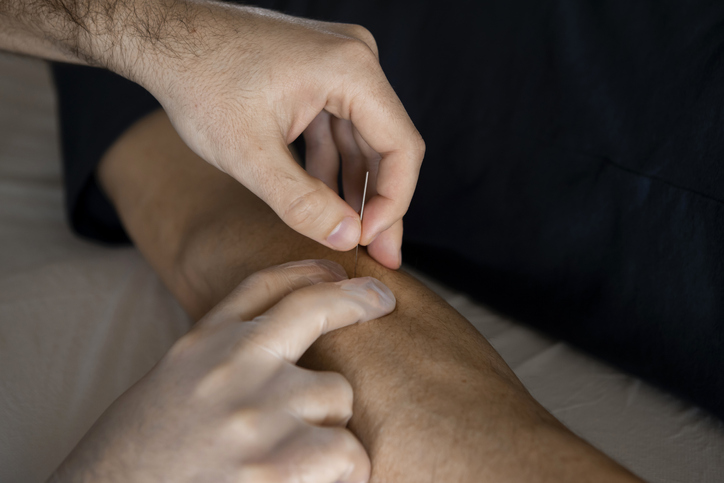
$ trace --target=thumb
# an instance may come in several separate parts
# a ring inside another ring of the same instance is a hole
[[[343,251],[350,250],[358,244],[361,234],[359,216],[353,209],[322,181],[311,176],[297,164],[287,146],[281,142],[274,142],[256,155],[252,163],[240,163],[242,172],[233,171],[231,174],[273,209],[282,220],[292,229],[332,249]]]

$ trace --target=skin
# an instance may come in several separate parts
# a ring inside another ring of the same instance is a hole
[[[257,8],[205,0],[0,0],[0,50],[107,68],[143,86],[160,101],[180,136],[197,155],[231,176],[267,203],[290,228],[330,248],[347,251],[361,242],[384,267],[399,268],[403,218],[412,197],[426,147],[379,65],[374,37],[361,26],[300,19]],[[303,133],[308,145],[307,172],[295,163],[287,145]],[[363,227],[356,213],[362,193],[359,180],[368,169],[371,175],[370,197]],[[336,183],[340,156],[342,160],[349,204],[338,196]]]
[[[295,481],[360,483],[368,481],[371,465],[359,441],[344,427],[352,414],[352,388],[338,373],[308,371],[294,364],[320,335],[351,324],[384,316],[395,308],[395,297],[382,283],[369,277],[349,280],[342,267],[326,260],[311,260],[274,267],[250,276],[177,342],[160,362],[106,411],[50,479],[51,483],[74,482],[225,482],[252,481],[256,483]]]
[[[371,481],[400,483],[425,481],[496,482],[632,482],[640,480],[568,430],[533,399],[487,341],[459,314],[435,294],[404,272],[388,270],[361,250],[356,274],[378,278],[395,293],[397,310],[378,320],[345,328],[320,338],[300,361],[307,368],[336,371],[345,376],[355,391],[354,412],[348,426],[366,448],[372,463]],[[99,179],[117,209],[132,239],[178,300],[193,317],[200,318],[231,291],[245,276],[268,266],[304,258],[327,258],[338,262],[351,274],[354,254],[331,251],[300,236],[283,224],[261,200],[225,175],[203,163],[180,139],[164,112],[157,112],[138,122],[123,135],[107,153],[99,169]]]

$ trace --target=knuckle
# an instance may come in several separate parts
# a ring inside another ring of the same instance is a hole
[[[421,135],[418,132],[412,144],[413,153],[420,159],[424,157],[426,150],[426,144]]]
[[[267,414],[260,408],[253,406],[248,406],[237,410],[231,415],[226,425],[226,429],[230,437],[236,441],[247,441],[251,442],[258,441],[260,435],[264,434],[266,427]]]
[[[272,267],[260,271],[253,274],[248,277],[241,283],[239,288],[252,288],[263,291],[268,294],[272,292],[279,280],[279,273],[274,269],[277,267]]]
[[[218,364],[208,371],[199,379],[194,391],[194,396],[199,399],[204,400],[216,400],[220,390],[228,386],[234,376],[231,364],[227,361]]]
[[[375,39],[372,33],[368,29],[361,25],[357,24],[350,24],[349,29],[351,36],[355,37],[363,42],[375,53],[377,52],[377,44]]]
[[[347,41],[343,43],[343,51],[344,55],[355,60],[358,63],[367,64],[372,63],[377,64],[378,62],[376,53],[371,46],[366,43],[365,41],[355,37],[350,37]]]
[[[190,331],[175,342],[167,353],[166,358],[173,361],[186,358],[190,353],[194,352],[194,349],[201,343],[202,337],[202,332],[198,327]]]
[[[312,180],[315,186],[312,190],[308,191],[303,194],[298,196],[291,202],[282,215],[282,219],[291,227],[300,231],[305,231],[310,228],[317,226],[324,218],[327,205],[327,197],[325,196],[324,183],[318,180]]]
[[[337,395],[341,402],[347,403],[351,409],[354,393],[353,388],[347,379],[342,374],[335,372],[329,372],[325,373],[322,373],[326,379],[326,383]]]

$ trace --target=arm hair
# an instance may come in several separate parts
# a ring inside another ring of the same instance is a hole
[[[0,49],[31,55],[44,55],[32,44],[37,43],[56,48],[63,58],[110,69],[127,76],[138,56],[150,51],[161,51],[165,56],[199,55],[203,47],[195,34],[199,10],[197,6],[183,0],[0,0]],[[47,57],[56,58],[51,52]]]

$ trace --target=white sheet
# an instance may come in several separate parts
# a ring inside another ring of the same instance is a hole
[[[44,63],[0,55],[0,482],[42,482],[109,403],[145,372],[189,326],[189,320],[133,248],[110,249],[79,240],[71,234],[63,218],[54,100]],[[464,297],[429,282],[491,341],[538,400],[569,427],[651,482],[724,482],[724,424],[696,408],[586,356],[565,345],[495,315]]]

